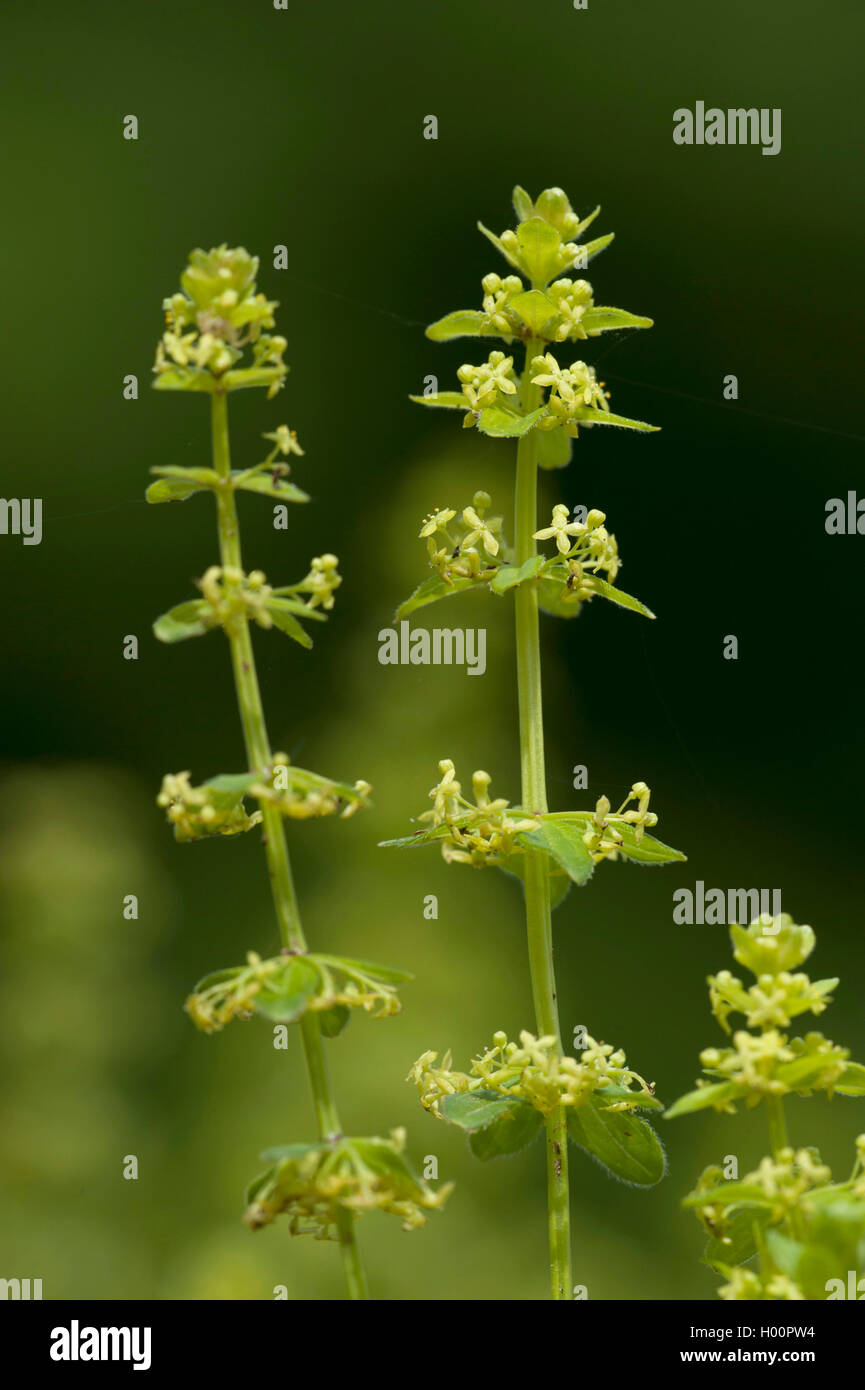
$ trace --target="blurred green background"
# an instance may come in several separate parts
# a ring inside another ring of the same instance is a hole
[[[589,766],[589,796],[620,800],[637,777],[652,785],[661,838],[687,851],[688,865],[654,871],[609,864],[554,917],[562,1018],[620,1046],[666,1100],[692,1086],[699,1050],[721,1038],[708,1009],[704,976],[731,963],[723,928],[673,925],[671,892],[684,885],[781,887],[785,907],[817,928],[816,974],[843,976],[825,1031],[865,1054],[861,910],[861,538],[825,536],[824,501],[859,486],[863,187],[858,99],[862,9],[848,3],[725,4],[559,0],[301,5],[207,2],[6,8],[1,169],[4,196],[3,495],[45,499],[43,544],[0,539],[3,622],[1,839],[2,1275],[43,1278],[45,1297],[196,1298],[342,1297],[337,1252],[274,1227],[253,1237],[239,1225],[243,1189],[262,1147],[313,1135],[300,1051],[275,1052],[263,1023],[201,1037],[179,1007],[198,975],[276,944],[257,838],[176,847],[153,801],[164,771],[191,768],[195,780],[244,766],[226,652],[219,636],[173,649],[156,644],[149,626],[215,558],[214,516],[206,498],[150,509],[141,498],[151,465],[205,463],[209,444],[205,402],[148,390],[162,307],[194,245],[243,244],[262,257],[260,288],[277,299],[293,373],[277,401],[246,392],[231,401],[235,463],[258,462],[261,432],[287,419],[307,451],[293,471],[315,502],[276,532],[266,501],[242,502],[246,558],[278,583],[300,576],[310,554],[336,550],[345,578],[333,620],[309,654],[269,633],[255,638],[273,741],[306,767],[375,784],[375,810],[351,821],[291,828],[307,932],[315,944],[414,970],[402,1016],[379,1024],[360,1017],[328,1050],[345,1126],[356,1133],[407,1124],[414,1157],[434,1152],[457,1189],[446,1212],[410,1236],[388,1217],[364,1219],[360,1233],[377,1296],[398,1299],[536,1299],[547,1295],[541,1149],[482,1168],[456,1136],[421,1112],[403,1075],[422,1049],[451,1047],[463,1063],[500,1027],[513,1034],[532,1021],[519,896],[505,876],[446,867],[434,851],[398,856],[375,848],[423,808],[441,756],[492,772],[496,792],[517,797],[516,709],[508,603],[465,597],[459,622],[488,626],[488,674],[379,666],[377,632],[426,571],[418,520],[433,505],[465,505],[480,485],[509,513],[514,451],[407,402],[429,372],[447,389],[471,345],[432,346],[421,328],[453,307],[473,307],[496,257],[474,225],[510,226],[510,187],[560,184],[618,240],[590,269],[598,300],[654,316],[654,330],[587,343],[621,412],[661,424],[658,436],[588,431],[568,472],[543,477],[544,501],[603,507],[624,554],[623,584],[660,615],[656,623],[595,603],[573,625],[543,624],[550,800],[573,807],[572,766]],[[736,1153],[745,1172],[766,1149],[761,1116],[662,1121],[671,1172],[651,1193],[624,1188],[575,1153],[575,1277],[597,1299],[713,1297],[697,1223],[678,1204],[702,1166]],[[673,145],[672,111],[696,103],[783,109],[783,152]],[[790,1104],[791,1133],[845,1173],[865,1111],[844,1098]],[[123,115],[139,117],[139,141],[121,139]],[[126,893],[140,895],[139,921],[122,919]],[[139,1156],[139,1181],[123,1181],[123,1155]],[[140,378],[140,400],[121,398],[125,373]],[[122,660],[124,635],[140,637],[139,661]],[[271,268],[277,243],[289,245],[291,270]],[[739,636],[739,661],[721,659],[725,634]],[[739,377],[739,402],[721,399],[726,374]],[[438,141],[421,138],[426,114],[439,117]],[[427,893],[439,895],[438,921],[422,917]]]

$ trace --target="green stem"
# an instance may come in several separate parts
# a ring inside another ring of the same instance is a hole
[[[244,621],[227,628],[239,710],[250,770],[264,770],[272,758],[248,622]],[[273,807],[262,812],[263,839],[282,946],[292,953],[304,953],[308,946],[303,932],[282,817]],[[214,392],[212,398],[213,467],[225,485],[217,491],[220,554],[223,570],[243,571],[235,495],[230,483],[231,474],[226,393]],[[332,1143],[342,1137],[339,1118],[331,1090],[318,1016],[307,1012],[299,1023],[320,1140]],[[345,1277],[351,1300],[369,1297],[355,1237],[353,1214],[340,1208],[337,1224]],[[241,581],[226,579],[227,584]]]
[[[516,589],[516,640],[522,792],[521,803],[527,814],[547,812],[537,586],[527,582]],[[539,1036],[554,1036],[561,1051],[552,941],[549,864],[545,854],[526,853],[524,878],[528,950],[536,1024]],[[551,1286],[554,1300],[571,1298],[568,1162],[566,1118],[563,1106],[546,1119],[546,1148]],[[518,443],[515,503],[515,563],[520,566],[536,553],[537,507],[537,464],[533,437],[529,432]],[[540,402],[540,389],[529,382],[531,358],[542,353],[543,343],[534,339],[527,342],[521,401],[523,413],[531,412]]]
[[[787,1128],[782,1096],[767,1095],[765,1099],[771,1149],[773,1158],[777,1159],[780,1151],[789,1147]],[[794,1205],[788,1212],[786,1220],[789,1233],[796,1239],[803,1240],[805,1236],[802,1214]]]
[[[770,1145],[773,1157],[777,1159],[779,1152],[789,1146],[785,1116],[783,1106],[783,1100],[781,1096],[767,1095],[765,1100],[769,1131]]]

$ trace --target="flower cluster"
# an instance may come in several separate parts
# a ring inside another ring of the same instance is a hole
[[[581,321],[594,306],[592,286],[584,279],[561,278],[548,285],[543,299],[536,290],[532,300],[527,300],[525,288],[521,279],[515,275],[500,276],[492,271],[483,278],[482,320],[479,326],[479,336],[497,335],[509,342],[514,338],[528,339],[539,326],[527,324],[525,314],[533,308],[547,317],[540,330],[543,337],[550,341],[583,340],[599,331],[591,328],[591,317],[588,331]]]
[[[464,417],[463,426],[470,427],[476,422],[474,413],[496,404],[501,397],[517,397],[518,384],[513,367],[513,358],[496,349],[489,354],[487,362],[479,365],[463,364],[457,372],[469,413]]]
[[[554,303],[558,320],[552,331],[552,336],[557,342],[585,339],[590,335],[581,322],[586,314],[594,305],[592,286],[584,279],[572,280],[568,278],[562,278],[552,283],[547,290],[547,296]]]
[[[257,570],[246,573],[235,567],[210,566],[197,584],[207,607],[200,617],[206,627],[222,626],[226,629],[240,622],[251,620],[266,630],[273,626],[273,620],[267,605],[273,594],[262,571]]]
[[[516,835],[537,828],[538,820],[521,814],[508,814],[509,802],[503,798],[491,799],[489,793],[491,778],[487,772],[479,770],[472,775],[473,802],[463,795],[462,784],[457,780],[453,760],[445,759],[438,764],[442,779],[429,792],[434,807],[418,816],[418,820],[447,833],[442,838],[442,855],[447,862],[467,863],[476,867],[498,861],[514,852]]]
[[[156,385],[163,389],[209,390],[267,384],[271,397],[280,389],[287,371],[282,357],[287,345],[285,338],[265,332],[275,326],[274,312],[277,303],[256,292],[255,283],[259,262],[242,248],[230,249],[225,245],[207,251],[192,251],[189,264],[181,276],[182,291],[164,300],[167,327],[158,346],[155,365]],[[251,347],[252,367],[238,368],[247,347]]]
[[[583,835],[583,842],[597,863],[606,857],[615,860],[623,845],[623,831],[618,827],[625,826],[633,827],[633,842],[638,846],[642,840],[646,827],[653,828],[657,823],[657,814],[648,810],[652,791],[645,782],[641,781],[633,784],[629,793],[617,812],[612,813],[609,799],[602,795],[596,803],[595,810]],[[636,802],[636,807],[631,808],[631,801]]]
[[[602,572],[606,573],[608,583],[614,583],[621,566],[616,539],[605,527],[605,513],[596,509],[589,510],[585,523],[573,520],[565,504],[557,504],[553,509],[550,525],[534,532],[534,538],[540,540],[555,539],[558,555],[556,563],[546,565],[542,573],[548,578],[561,580],[563,599],[576,604],[591,600],[600,590],[596,577]]]
[[[524,1100],[546,1117],[562,1106],[576,1108],[586,1104],[593,1095],[609,1094],[609,1111],[629,1110],[653,1100],[653,1088],[626,1065],[625,1053],[589,1037],[579,1058],[561,1055],[555,1037],[536,1037],[522,1030],[519,1043],[509,1042],[504,1032],[495,1033],[491,1046],[472,1061],[469,1074],[453,1071],[451,1053],[446,1053],[439,1066],[437,1052],[426,1051],[412,1067],[408,1079],[416,1082],[422,1106],[436,1115],[442,1097],[465,1092],[497,1093],[506,1098]]]
[[[743,1029],[733,1032],[731,1048],[706,1048],[699,1056],[707,1077],[697,1081],[697,1090],[677,1102],[677,1113],[711,1103],[718,1112],[735,1113],[734,1101],[742,1099],[751,1107],[765,1098],[824,1091],[831,1095],[840,1084],[845,1091],[852,1073],[848,1065],[849,1051],[814,1031],[791,1039],[786,1032],[794,1018],[808,1012],[818,1017],[825,1010],[838,983],[837,978],[813,981],[803,972],[792,973],[812,952],[816,938],[810,926],[797,924],[785,912],[775,917],[764,913],[745,928],[736,924],[730,927],[735,959],[756,974],[756,983],[748,988],[727,969],[707,978],[713,1012],[726,1033],[731,1033],[728,1018],[733,1013],[742,1014],[753,1034]]]
[[[405,1230],[413,1230],[425,1225],[428,1211],[442,1208],[454,1185],[445,1184],[436,1192],[414,1173],[404,1158],[405,1132],[402,1128],[392,1131],[389,1139],[343,1139],[306,1146],[296,1145],[271,1151],[262,1157],[275,1159],[273,1166],[255,1180],[249,1190],[245,1223],[254,1230],[270,1223],[280,1215],[287,1215],[291,1234],[312,1234],[321,1239],[335,1239],[340,1208],[358,1216],[377,1209],[398,1216]]]
[[[865,1228],[865,1134],[856,1139],[857,1156],[851,1177],[844,1183],[832,1183],[832,1174],[816,1149],[784,1147],[772,1157],[765,1156],[754,1170],[738,1181],[724,1185],[722,1169],[716,1165],[705,1169],[686,1204],[694,1208],[710,1237],[709,1262],[726,1277],[718,1295],[724,1300],[799,1300],[827,1296],[832,1282],[825,1279],[835,1266],[844,1275],[849,1261],[843,1246],[856,1243]],[[735,1265],[737,1230],[741,1231],[744,1224],[750,1226],[753,1244],[762,1255],[760,1270]]]
[[[510,308],[510,302],[516,296],[524,292],[523,282],[518,276],[512,275],[501,277],[496,272],[491,272],[482,279],[484,321],[481,332],[495,333],[507,339],[518,336],[523,329],[522,323]]]
[[[326,612],[334,608],[334,596],[336,589],[340,587],[342,579],[338,571],[338,557],[331,552],[311,559],[309,573],[298,583],[278,590],[278,594],[306,594],[305,608],[312,610],[322,607]]]
[[[825,1090],[830,1094],[846,1069],[850,1051],[835,1044],[818,1032],[810,1032],[803,1037],[790,1040],[776,1029],[769,1029],[757,1035],[741,1030],[733,1034],[733,1047],[724,1049],[707,1048],[699,1056],[704,1069],[712,1078],[734,1083],[738,1094],[725,1097],[720,1094],[715,1109],[735,1114],[733,1099],[743,1098],[750,1108],[766,1097]],[[698,1089],[711,1084],[705,1081],[698,1081]]]
[[[248,952],[246,965],[218,971],[203,978],[185,1002],[185,1009],[196,1026],[205,1033],[217,1032],[234,1018],[250,1019],[255,1011],[278,1021],[293,1021],[306,1011],[321,1012],[338,1008],[358,1008],[377,1017],[387,1017],[400,1013],[401,1005],[395,985],[411,977],[364,962],[317,954],[285,954],[263,961],[255,952]]]
[[[173,826],[176,839],[181,843],[214,835],[235,835],[250,830],[262,820],[260,812],[247,814],[241,796],[228,797],[216,786],[206,783],[200,786],[192,786],[189,771],[165,775],[156,803],[166,810],[167,819]]]
[[[275,754],[265,780],[253,782],[249,793],[258,799],[260,805],[271,807],[289,819],[307,819],[333,815],[346,819],[368,805],[372,787],[367,781],[359,780],[352,785],[340,783],[293,765],[285,753],[280,752]]]
[[[458,513],[452,508],[436,509],[424,519],[419,535],[426,540],[431,568],[449,583],[456,579],[485,582],[495,575],[502,546],[501,536],[502,520],[501,516],[487,517],[486,513],[491,504],[489,493],[478,491],[474,495],[472,504],[462,509],[456,526],[451,525]]]
[[[831,1001],[831,992],[837,985],[837,979],[812,982],[807,974],[783,972],[760,975],[756,984],[747,989],[730,971],[725,970],[709,977],[710,999],[713,1013],[726,1032],[731,1032],[727,1019],[732,1012],[744,1014],[748,1028],[778,1027],[787,1028],[795,1016],[809,1011],[815,1015],[820,1015]]]
[[[604,383],[597,381],[594,369],[582,361],[573,362],[569,368],[562,368],[551,353],[534,358],[530,366],[532,384],[549,388],[546,403],[548,413],[538,421],[537,427],[541,432],[561,427],[570,436],[577,437],[579,413],[584,406],[609,411],[609,393],[604,391]]]

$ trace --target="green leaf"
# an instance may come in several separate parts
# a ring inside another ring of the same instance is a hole
[[[219,774],[207,780],[203,785],[216,795],[210,796],[213,803],[218,806],[220,801],[220,797],[224,797],[228,801],[233,802],[247,793],[252,786],[261,782],[261,774],[257,772],[234,774]]]
[[[273,1021],[285,1023],[294,1022],[306,1012],[308,1002],[321,987],[321,975],[316,966],[302,956],[287,959],[285,969],[278,974],[270,977],[267,985],[259,990],[252,1004],[256,1012]]]
[[[419,830],[412,835],[379,842],[379,847],[410,848],[423,845],[446,838],[450,835],[452,826],[447,824],[440,825]],[[459,825],[470,819],[467,814],[463,819],[457,818],[454,824]]]
[[[586,243],[581,248],[585,254],[585,257],[587,261],[592,259],[609,245],[615,237],[615,233],[610,233]]]
[[[615,829],[622,838],[622,843],[618,846],[619,852],[631,860],[640,864],[655,865],[673,862],[687,862],[687,857],[679,851],[665,844],[656,838],[644,832],[638,844],[637,841],[637,828],[627,823],[615,822]]]
[[[219,381],[221,389],[228,391],[268,386],[283,382],[288,369],[285,365],[269,367],[253,367],[233,369],[223,374]]]
[[[196,493],[205,490],[202,486],[192,485],[173,479],[166,479],[157,481],[149,485],[145,492],[145,500],[149,503],[153,504],[185,500]]]
[[[598,576],[592,576],[591,581],[591,587],[594,593],[618,605],[640,614],[650,619],[654,619],[656,615],[637,599]]]
[[[472,587],[477,587],[476,581],[466,578],[457,578],[449,582],[436,574],[423,581],[408,599],[396,610],[395,619],[398,621],[408,617],[417,610],[441,599],[450,597]]]
[[[448,391],[421,395],[410,395],[409,399],[415,403],[439,408],[469,410],[470,406],[467,397],[461,392]]]
[[[573,880],[564,872],[553,871],[550,875],[550,906],[552,911],[563,902],[573,885]],[[518,854],[512,854],[500,862],[496,866],[507,874],[516,878],[525,884],[525,876],[526,856]]]
[[[603,1093],[594,1093],[587,1104],[568,1109],[567,1124],[569,1138],[603,1165],[612,1175],[629,1184],[646,1187],[654,1185],[662,1179],[666,1170],[666,1159],[660,1140],[651,1125],[630,1112],[603,1110]]]
[[[514,187],[512,194],[512,200],[515,213],[519,221],[525,221],[534,214],[534,206],[533,201],[525,189],[518,185]]]
[[[188,469],[177,466],[165,466],[151,469],[153,473],[159,475],[159,480],[148,487],[145,493],[146,500],[151,504],[184,500],[198,492],[215,488],[219,485],[219,479],[214,470],[203,468]]]
[[[398,984],[412,981],[415,977],[410,973],[376,963],[346,957],[317,954],[317,958],[326,964],[340,969],[352,971],[357,970],[373,979],[387,983]]]
[[[543,1119],[539,1111],[524,1101],[512,1101],[505,1112],[491,1124],[470,1134],[469,1144],[474,1156],[483,1161],[512,1155],[528,1147],[537,1137],[543,1127]]]
[[[367,1166],[386,1177],[389,1185],[397,1197],[403,1196],[415,1201],[426,1185],[416,1174],[405,1156],[395,1148],[393,1141],[376,1138],[353,1138],[343,1141],[349,1146],[354,1149]]]
[[[323,1141],[316,1141],[307,1143],[296,1143],[271,1147],[260,1153],[260,1157],[264,1162],[277,1163],[284,1159],[293,1160],[301,1158],[310,1153],[320,1153],[330,1149],[331,1145]]]
[[[452,312],[429,326],[425,331],[425,336],[434,341],[446,341],[465,336],[480,336],[485,316],[481,311],[464,310]]]
[[[664,1110],[662,1102],[653,1095],[628,1089],[627,1087],[614,1084],[611,1084],[596,1092],[606,1106],[618,1101],[626,1100],[638,1109]]]
[[[690,1113],[711,1107],[717,1104],[737,1099],[747,1093],[746,1087],[734,1082],[719,1082],[700,1087],[682,1096],[665,1111],[665,1119],[675,1118],[680,1115]]]
[[[558,469],[567,466],[572,456],[572,439],[560,427],[552,430],[536,430],[534,436],[536,455],[539,467],[546,470]]]
[[[246,491],[273,498],[286,502],[301,503],[310,501],[309,495],[293,483],[279,476],[274,477],[269,471],[263,471],[246,475],[241,471],[232,472],[235,490]]]
[[[602,306],[594,306],[586,311],[580,320],[580,326],[592,337],[602,332],[623,328],[649,328],[653,326],[653,319],[636,315],[620,309]]]
[[[772,1202],[762,1187],[755,1183],[739,1182],[729,1182],[689,1194],[683,1201],[683,1207],[694,1209],[709,1205],[732,1206],[746,1203],[771,1208]]]
[[[753,1257],[759,1247],[755,1227],[758,1234],[762,1233],[771,1217],[771,1209],[743,1203],[731,1213],[726,1228],[725,1238],[711,1237],[706,1245],[703,1258],[705,1263],[717,1269],[719,1265],[735,1267]]]
[[[208,371],[185,368],[177,368],[158,373],[154,378],[152,384],[155,390],[175,390],[213,393],[217,385],[216,378]]]
[[[301,626],[284,600],[276,598],[271,598],[266,601],[265,606],[277,628],[307,649],[312,647],[312,640]]]
[[[538,337],[545,326],[557,312],[556,307],[548,297],[541,290],[530,290],[511,297],[508,301],[508,308],[514,311],[530,330],[533,337]]]
[[[482,409],[478,414],[477,427],[482,433],[490,437],[520,437],[528,433],[534,426],[537,421],[546,411],[546,407],[541,407],[524,416],[520,416],[497,406],[490,406]]]
[[[460,1128],[469,1133],[479,1130],[494,1122],[510,1107],[517,1103],[514,1099],[501,1096],[497,1091],[485,1089],[469,1092],[457,1093],[445,1096],[440,1102],[439,1111],[445,1121]]]
[[[597,205],[592,212],[587,215],[579,224],[572,237],[572,240],[580,236],[586,229],[597,217],[601,210],[601,206]]]
[[[865,1095],[865,1066],[855,1063],[848,1063],[837,1082],[833,1086],[832,1090],[842,1095],[855,1096]]]
[[[581,828],[573,824],[563,824],[543,818],[536,830],[522,832],[516,837],[518,842],[544,852],[554,859],[573,881],[580,885],[585,884],[594,871],[594,862],[582,839]]]
[[[776,1071],[777,1078],[795,1090],[808,1090],[812,1081],[816,1080],[827,1068],[827,1056],[813,1053],[808,1053],[797,1057],[792,1061],[780,1064]]]
[[[582,601],[559,580],[542,577],[538,584],[538,605],[541,610],[551,616],[569,619],[578,616],[583,606]]]
[[[173,643],[201,635],[209,631],[214,624],[204,620],[211,612],[210,606],[205,600],[193,600],[178,605],[159,617],[153,624],[153,631],[158,640],[167,643]]]
[[[442,1118],[462,1129],[470,1135],[470,1146],[475,1156],[484,1161],[513,1154],[527,1147],[537,1136],[543,1124],[542,1116],[534,1107],[521,1099],[501,1097],[496,1091],[462,1093],[443,1097],[439,1107]]]
[[[335,1005],[328,1009],[318,1011],[318,1019],[322,1035],[329,1039],[337,1037],[349,1023],[351,1011],[346,1005]]]
[[[231,982],[241,974],[246,967],[238,966],[223,969],[209,973],[200,979],[196,984],[193,992],[197,994],[218,985]]]
[[[500,253],[511,266],[516,269],[522,269],[519,260],[514,257],[503,245],[500,238],[493,233],[479,221],[476,226],[482,233]]]
[[[545,284],[558,274],[560,269],[559,253],[562,245],[562,240],[558,230],[543,218],[533,216],[521,223],[516,232],[518,247],[517,260],[519,265],[533,282]]]
[[[806,1245],[793,1239],[777,1228],[767,1231],[767,1244],[769,1253],[774,1264],[801,1288],[806,1300],[826,1300],[828,1280],[840,1277],[846,1290],[847,1272],[850,1266],[849,1259],[841,1261],[832,1249],[810,1242]]]
[[[619,416],[613,413],[590,406],[579,406],[574,410],[572,418],[577,423],[594,425],[595,424],[609,425],[649,432],[656,432],[661,428],[644,422]]]
[[[501,566],[489,584],[490,589],[497,594],[502,594],[519,584],[536,576],[545,563],[544,556],[539,554],[531,557],[520,567],[505,565]]]
[[[251,1180],[246,1189],[245,1194],[245,1204],[249,1207],[254,1203],[259,1193],[273,1182],[275,1175],[275,1168],[271,1167]],[[300,1148],[304,1146],[296,1146]]]

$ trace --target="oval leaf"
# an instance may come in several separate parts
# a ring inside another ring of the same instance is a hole
[[[452,312],[428,327],[425,331],[426,336],[433,341],[446,341],[465,336],[480,336],[485,316],[479,311],[466,310]]]
[[[746,1093],[746,1088],[735,1082],[720,1082],[698,1088],[682,1096],[666,1110],[664,1118],[669,1119],[680,1115],[697,1111],[737,1099]]]
[[[572,456],[572,439],[561,428],[551,430],[535,431],[534,439],[537,461],[540,468],[547,470],[554,470],[567,466]]]
[[[335,1005],[328,1009],[318,1011],[318,1019],[322,1035],[327,1038],[334,1038],[342,1032],[349,1022],[351,1013],[350,1009],[344,1005]]]
[[[274,476],[270,471],[263,471],[244,476],[242,472],[232,474],[235,490],[255,493],[287,502],[301,503],[310,501],[309,495],[293,483],[278,475]]]
[[[508,301],[508,308],[514,311],[530,330],[533,337],[539,336],[543,328],[557,312],[556,307],[541,290],[530,290],[512,297]]]
[[[594,862],[582,839],[582,828],[577,824],[560,823],[543,818],[537,829],[520,833],[517,837],[518,841],[549,855],[568,875],[575,883],[582,885],[590,878],[594,870]]]
[[[420,584],[408,599],[397,609],[395,617],[398,621],[404,619],[417,610],[441,599],[450,597],[474,586],[476,581],[466,578],[458,578],[448,582],[438,575],[432,575]]]
[[[482,409],[478,414],[477,427],[481,433],[494,438],[504,437],[508,438],[524,436],[533,428],[537,420],[545,413],[546,407],[541,407],[524,416],[517,415],[497,406],[490,406]]]
[[[253,1006],[256,1012],[276,1022],[288,1023],[296,1021],[306,1010],[308,1002],[320,986],[321,978],[320,973],[312,963],[302,957],[288,958],[285,970],[270,979],[267,986],[261,989],[255,997]]]
[[[580,321],[580,325],[591,337],[603,332],[623,328],[649,328],[653,326],[653,319],[635,315],[627,311],[605,306],[594,306],[585,312]]]
[[[439,392],[426,395],[410,395],[409,399],[413,402],[428,406],[449,409],[460,409],[466,411],[470,409],[467,397],[461,392]]]
[[[604,1110],[602,1096],[593,1095],[587,1104],[568,1110],[567,1123],[569,1138],[598,1161],[614,1176],[623,1182],[642,1187],[653,1186],[663,1178],[666,1170],[666,1159],[660,1140],[651,1125],[628,1111],[624,1112]]]
[[[167,643],[172,643],[205,634],[210,630],[212,625],[203,621],[204,615],[210,612],[209,605],[203,600],[194,600],[176,606],[158,618],[153,625],[153,631],[158,640]]]

